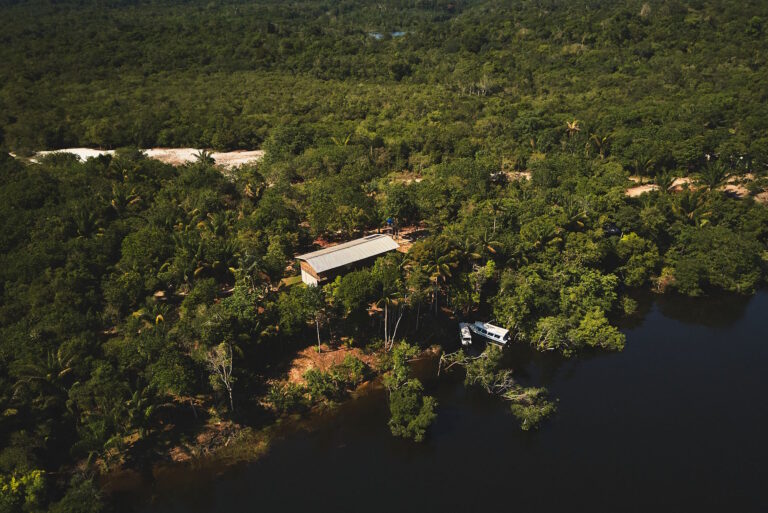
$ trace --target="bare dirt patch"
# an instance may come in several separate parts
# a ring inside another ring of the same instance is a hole
[[[686,186],[691,187],[694,182],[692,178],[688,177],[682,177],[680,178],[676,178],[671,185],[670,189],[677,192],[683,190]]]
[[[652,191],[659,190],[658,186],[654,184],[647,184],[643,185],[640,185],[628,188],[625,192],[626,196],[631,197],[637,197],[641,195]]]
[[[236,150],[238,151],[226,152],[216,152],[211,155],[216,164],[225,167],[235,167],[246,164],[257,162],[263,158],[264,154],[264,150]]]
[[[82,162],[90,158],[95,158],[104,155],[110,155],[114,154],[114,150],[102,150],[87,148],[66,148],[66,149],[43,151],[37,152],[33,158],[29,160],[33,162],[38,162],[38,159],[56,153],[68,153],[76,155]]]
[[[195,148],[152,148],[141,150],[150,158],[176,166],[193,162],[197,159],[197,155],[200,150]],[[210,155],[217,165],[228,168],[257,162],[262,159],[264,154],[264,150],[237,150],[230,152],[215,152]],[[70,153],[75,155],[82,161],[104,155],[113,155],[115,150],[102,150],[87,148],[67,148],[59,150],[40,151],[30,160],[34,162],[38,159],[54,153]]]
[[[749,196],[749,191],[744,185],[738,184],[730,183],[723,186],[722,190],[729,194],[742,198]]]
[[[340,364],[346,356],[350,355],[360,359],[372,368],[376,368],[378,362],[378,358],[376,354],[367,354],[358,348],[350,348],[344,347],[332,348],[325,344],[321,344],[321,352],[317,353],[317,346],[308,347],[298,353],[291,362],[288,374],[288,382],[304,384],[304,375],[308,369],[314,368],[323,371],[327,371],[334,365]]]
[[[747,198],[750,194],[747,184],[755,179],[754,175],[749,173],[742,176],[733,176],[719,189],[738,198]],[[625,194],[629,197],[637,197],[641,195],[652,191],[659,190],[658,184],[642,184],[640,177],[630,175],[629,180],[639,185],[635,185],[626,189]],[[672,192],[680,192],[686,189],[696,189],[700,188],[691,177],[681,177],[675,179],[669,189]],[[759,202],[764,203],[768,203],[768,191],[759,194],[754,198]]]
[[[533,174],[529,171],[505,171],[504,173],[510,182],[524,180],[530,180]]]
[[[397,173],[391,173],[388,178],[390,184],[400,184],[409,185],[413,183],[419,183],[424,179],[421,175],[417,173],[409,171],[405,171]]]

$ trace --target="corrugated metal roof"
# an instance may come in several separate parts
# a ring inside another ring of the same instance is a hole
[[[320,273],[379,255],[396,249],[400,246],[390,236],[382,234],[375,234],[313,252],[298,256],[297,259],[307,262],[316,272]]]

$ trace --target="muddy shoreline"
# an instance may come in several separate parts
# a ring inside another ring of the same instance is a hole
[[[383,375],[379,374],[362,383],[341,402],[315,405],[307,412],[282,416],[274,423],[259,429],[241,425],[230,442],[198,456],[180,461],[163,461],[154,463],[143,468],[131,467],[120,467],[97,476],[99,486],[109,502],[113,504],[128,502],[134,507],[149,503],[158,490],[184,485],[206,482],[240,466],[252,463],[266,455],[275,442],[300,433],[307,435],[322,428],[344,409],[349,407],[356,401],[378,395],[384,400],[385,388],[382,381]],[[438,363],[442,348],[434,345],[425,349],[411,363],[415,376],[425,380],[436,379]]]

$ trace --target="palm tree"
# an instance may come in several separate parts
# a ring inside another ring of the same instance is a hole
[[[570,231],[578,231],[584,228],[585,224],[588,219],[586,212],[582,205],[579,204],[570,197],[567,197],[562,207],[565,215],[565,220],[564,227]]]
[[[448,252],[446,256],[450,255],[453,256],[452,260],[456,261],[458,265],[465,262],[470,268],[472,263],[482,258],[482,254],[475,249],[479,244],[474,243],[468,238],[453,244],[454,248],[452,251]]]
[[[141,197],[136,193],[135,188],[129,188],[122,184],[116,183],[112,185],[112,197],[110,204],[117,214],[121,214],[130,206],[140,201]]]
[[[495,255],[502,245],[500,241],[496,240],[489,234],[487,228],[477,242],[477,250],[473,253],[486,260],[492,255]]]
[[[171,311],[171,307],[166,303],[149,300],[147,300],[144,307],[132,313],[132,317],[140,321],[141,321],[143,327],[139,329],[139,333],[146,328],[152,330],[157,328],[161,328],[165,326],[166,319]]]
[[[231,212],[223,212],[209,213],[207,219],[198,223],[198,228],[205,228],[212,234],[218,237],[222,237],[226,234],[228,227],[231,223],[232,219],[232,213]]]
[[[558,244],[562,243],[562,239],[561,235],[563,230],[561,227],[548,223],[530,223],[526,228],[525,239],[531,244],[532,248],[537,249],[549,244]]]
[[[435,312],[437,314],[439,294],[441,290],[446,286],[447,282],[452,276],[451,268],[455,267],[459,264],[449,259],[449,254],[438,258],[433,262],[427,266],[427,270],[430,281],[434,284],[433,295],[433,300],[435,307]]]
[[[210,151],[203,149],[197,151],[194,155],[196,162],[203,165],[210,166],[214,165],[215,161]]]
[[[197,266],[193,273],[195,278],[205,271],[222,273],[228,271],[234,275],[234,269],[231,265],[235,260],[237,252],[237,242],[229,238],[219,246],[219,259],[211,261],[200,257],[197,263]]]
[[[147,431],[148,424],[155,409],[150,392],[149,388],[148,387],[134,391],[130,398],[125,402],[126,410],[126,423],[127,421],[126,431],[132,430],[136,430],[140,438],[144,437]]]
[[[691,224],[702,226],[708,222],[707,218],[711,213],[706,211],[706,197],[702,190],[693,190],[685,188],[680,195],[676,195],[676,200],[672,204],[673,211],[678,217]]]
[[[28,392],[35,395],[32,404],[42,410],[63,406],[67,398],[68,384],[67,376],[72,372],[76,357],[62,346],[55,352],[49,351],[42,362],[29,362],[21,365],[16,371],[17,379],[13,386],[14,394]]]
[[[609,149],[611,135],[601,136],[593,132],[585,144],[585,153],[589,156],[593,149],[598,154],[601,159],[603,159],[607,156]]]
[[[492,231],[492,235],[495,235],[497,227],[497,218],[499,213],[504,213],[508,210],[504,204],[497,199],[491,199],[485,202],[485,208],[487,212],[489,210],[493,218]]]
[[[698,174],[696,182],[705,187],[709,192],[720,187],[725,184],[730,175],[730,171],[722,162],[710,160],[702,170]]]
[[[197,208],[189,210],[185,209],[184,212],[184,218],[181,222],[186,224],[187,226],[192,225],[198,225],[200,221],[204,219],[204,214]],[[181,224],[180,230],[184,228],[184,224]]]
[[[332,136],[331,138],[334,143],[338,146],[347,146],[351,138],[352,133],[350,133],[343,139]]]
[[[671,172],[665,170],[661,173],[657,174],[654,179],[654,183],[658,186],[660,191],[663,193],[669,193],[674,184],[675,178]]]
[[[631,163],[629,167],[632,172],[633,173],[641,178],[641,185],[643,182],[643,177],[648,176],[652,173],[654,163],[652,159],[647,157],[642,156],[634,159]]]
[[[262,178],[262,181],[251,182],[247,182],[243,188],[243,192],[244,196],[256,202],[260,197],[265,188],[266,185]]]
[[[231,270],[236,282],[242,281],[247,285],[250,290],[256,290],[257,284],[266,283],[266,290],[270,289],[270,277],[264,270],[261,265],[261,260],[257,254],[253,254],[247,250],[237,252],[235,255],[237,259],[236,268]]]
[[[78,237],[88,237],[94,233],[102,233],[104,229],[100,227],[101,221],[94,209],[85,206],[81,206],[74,211],[72,219]]]
[[[394,344],[394,337],[403,312],[402,308],[403,306],[402,302],[405,300],[405,296],[402,295],[399,290],[393,289],[383,291],[383,295],[377,302],[377,306],[384,306],[384,342],[385,350],[389,351]],[[389,316],[389,306],[400,306],[399,313],[394,330],[390,337],[390,328],[391,320]]]
[[[426,267],[413,263],[406,257],[405,261],[406,279],[406,284],[407,292],[411,305],[415,304],[417,309],[416,316],[416,324],[415,328],[418,332],[420,317],[420,310],[422,304],[428,296],[431,288],[429,277]]]
[[[572,137],[581,130],[580,126],[579,125],[579,120],[575,119],[572,121],[567,121],[566,124],[566,129],[569,135],[569,137]]]

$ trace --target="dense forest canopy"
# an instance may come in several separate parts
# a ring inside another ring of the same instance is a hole
[[[312,143],[351,135],[357,142],[380,140],[436,162],[447,153],[524,159],[533,151],[548,152],[559,148],[566,120],[579,119],[582,133],[611,138],[608,151],[627,165],[637,158],[652,158],[671,167],[696,166],[707,153],[767,162],[764,30],[768,9],[764,2],[563,2],[559,1],[311,2],[25,2],[3,8],[0,83],[0,124],[6,145],[13,149],[45,149],[72,146],[201,146],[227,149],[260,147],[274,128],[301,124]]]
[[[285,414],[341,399],[365,378],[384,372],[390,400],[392,434],[422,440],[439,407],[409,370],[408,360],[430,343],[456,347],[456,319],[482,313],[511,331],[513,342],[564,354],[621,350],[626,342],[615,321],[636,314],[638,290],[697,296],[720,292],[750,294],[767,281],[768,209],[753,198],[765,193],[768,141],[767,4],[755,1],[393,1],[259,2],[3,2],[0,10],[0,335],[0,511],[97,511],[102,505],[93,476],[165,457],[170,448],[194,444],[196,430],[222,420],[243,429],[266,426]],[[316,248],[315,241],[341,241],[379,228],[390,218],[428,233],[403,254],[392,254],[316,289],[290,283],[297,272],[293,255]],[[522,388],[502,366],[500,352],[482,357],[454,356],[467,370],[466,382],[503,394],[526,430],[554,409],[541,388]],[[264,148],[261,162],[231,170],[216,167],[205,151],[194,163],[176,167],[151,160],[134,148],[187,145],[216,149]],[[320,344],[357,349],[326,371],[309,370],[298,383],[286,380],[286,366],[296,351]],[[117,153],[81,162],[65,152],[29,161],[33,151],[76,146],[118,148]],[[645,195],[629,197],[630,177],[655,184]],[[723,188],[735,180],[747,190],[738,196]]]

